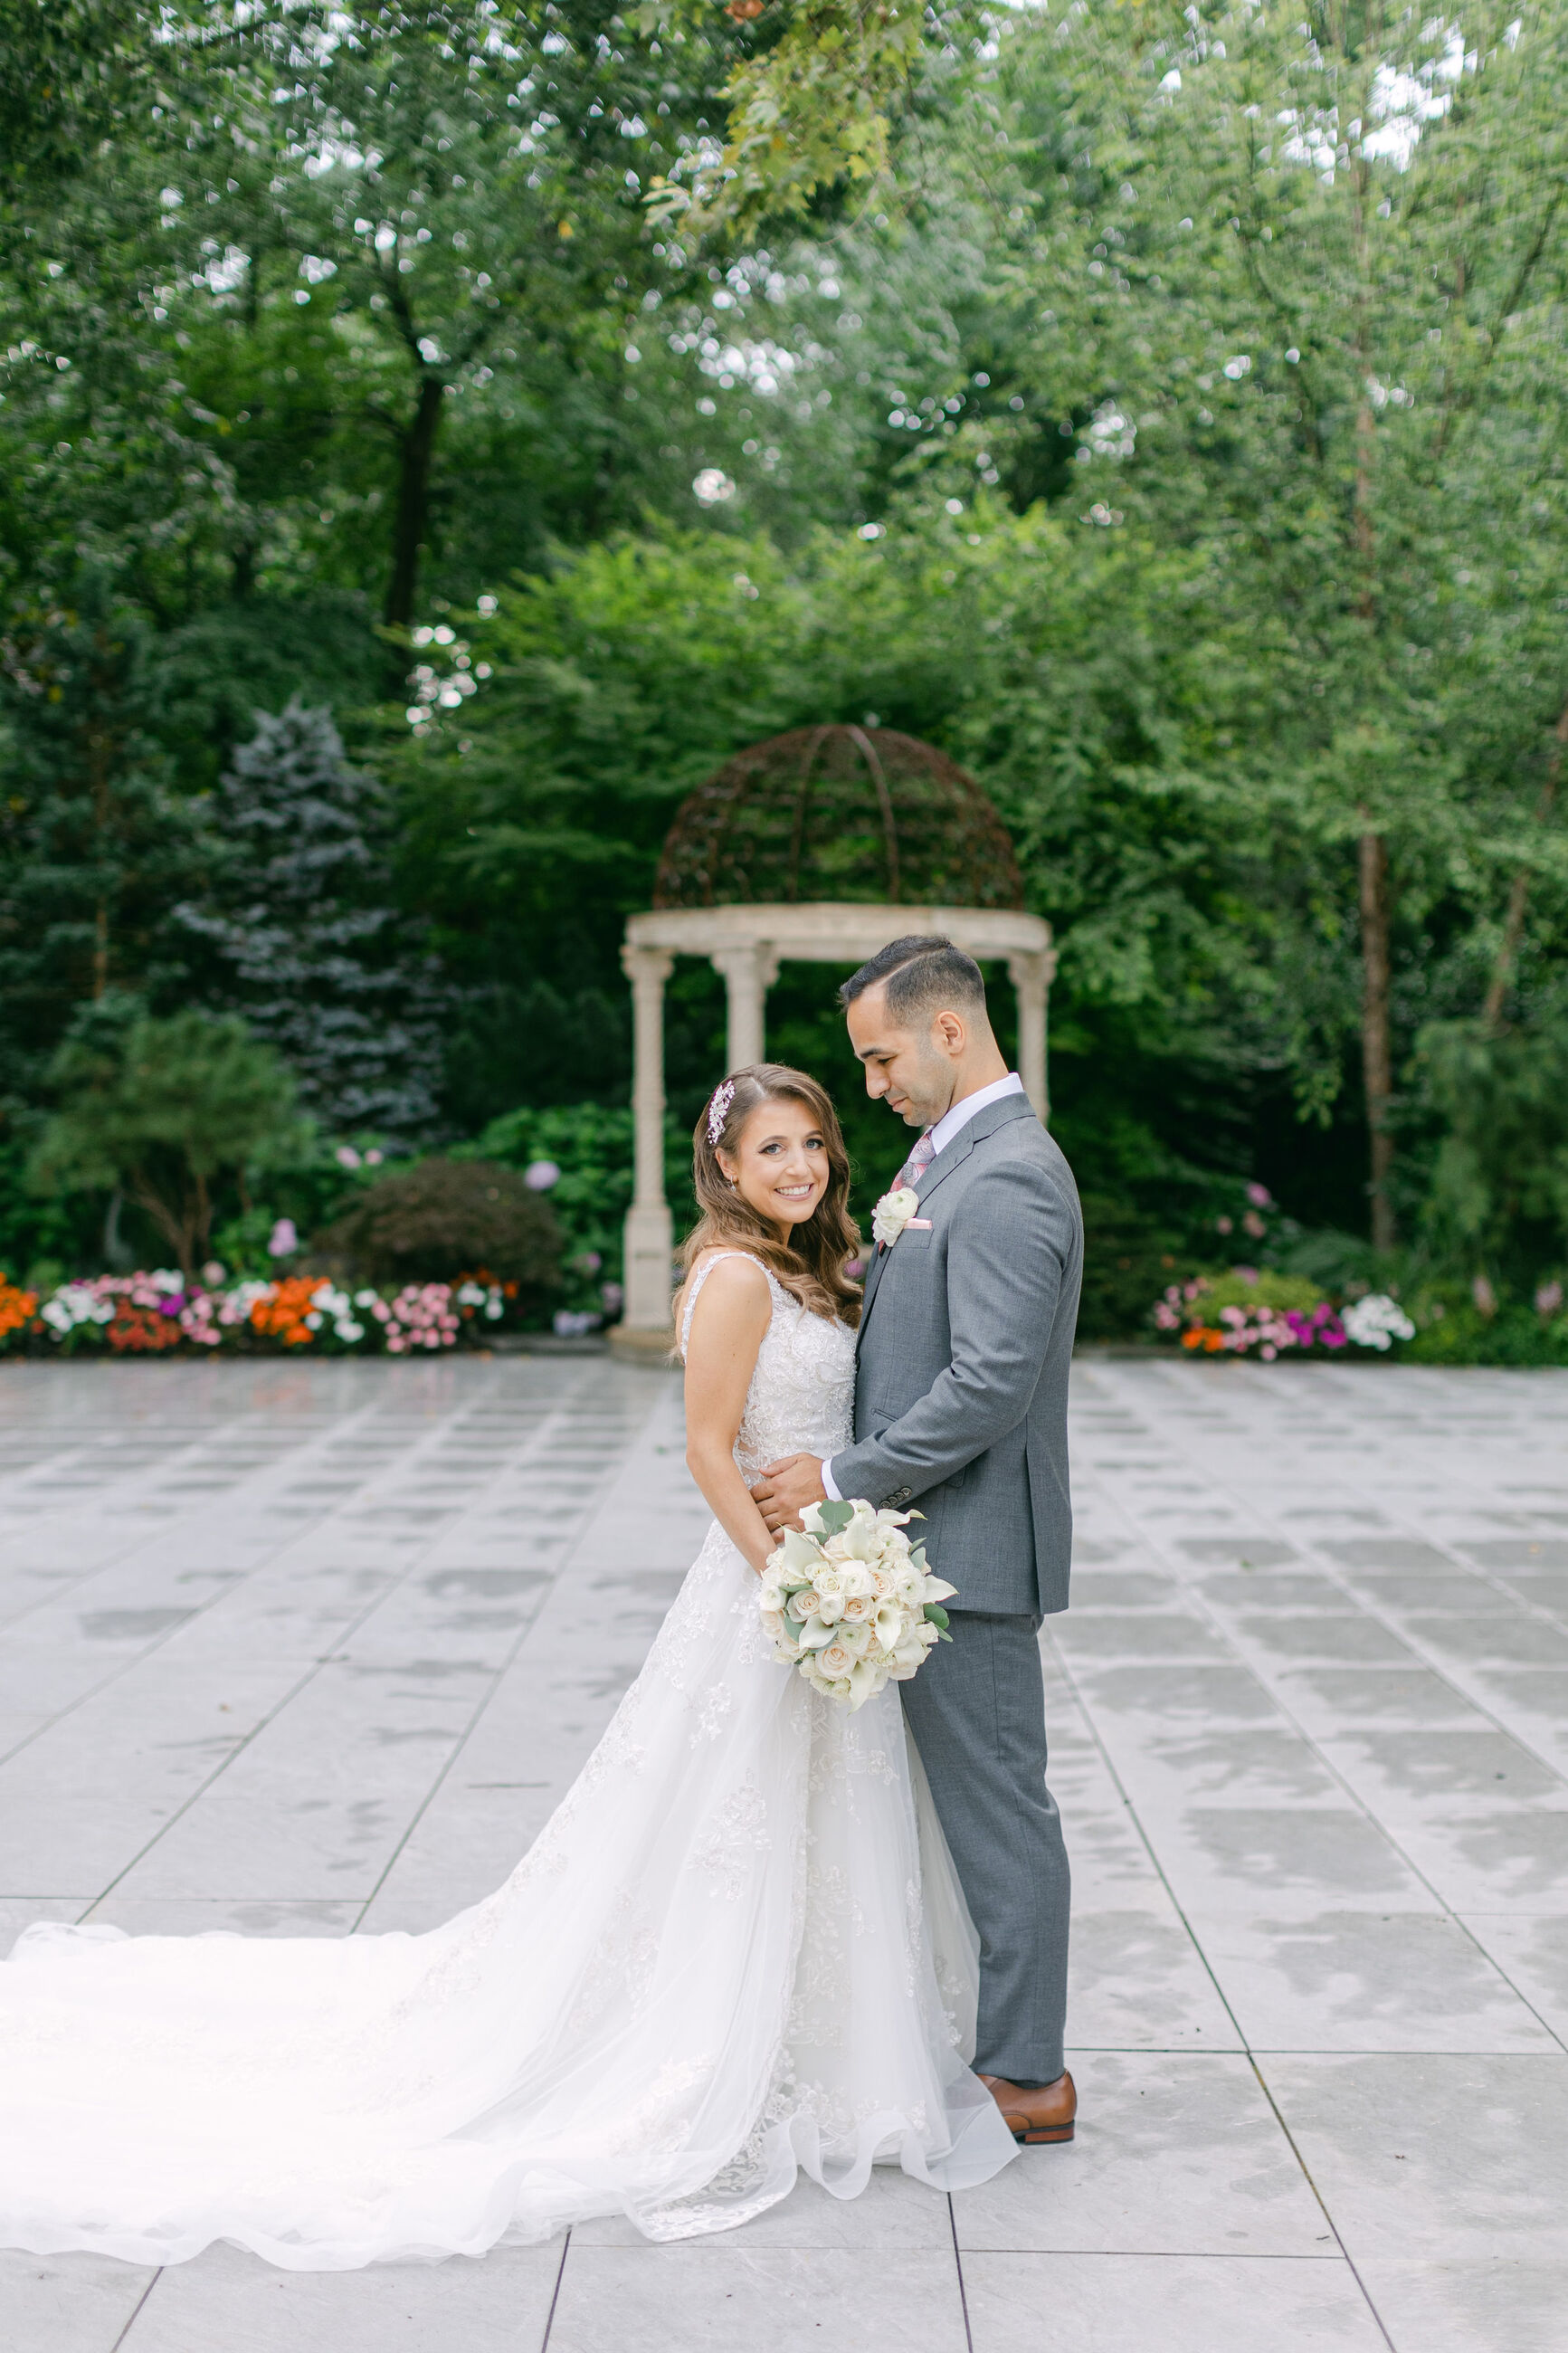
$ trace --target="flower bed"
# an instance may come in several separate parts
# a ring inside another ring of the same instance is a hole
[[[61,1284],[47,1296],[20,1287],[0,1273],[0,1354],[44,1356],[102,1349],[123,1355],[183,1349],[191,1354],[280,1353],[308,1349],[317,1353],[402,1355],[483,1343],[506,1318],[517,1286],[494,1282],[482,1273],[453,1281],[349,1292],[325,1277],[294,1276],[207,1285],[187,1281],[177,1270],[160,1270],[124,1276],[101,1276]]]
[[[1266,1362],[1293,1352],[1369,1349],[1382,1355],[1415,1335],[1415,1325],[1393,1297],[1381,1293],[1336,1306],[1310,1278],[1237,1267],[1226,1275],[1199,1275],[1169,1286],[1152,1312],[1155,1328],[1190,1353],[1252,1355]]]

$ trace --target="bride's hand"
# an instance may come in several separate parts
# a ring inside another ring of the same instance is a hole
[[[811,1453],[795,1453],[765,1467],[761,1477],[749,1490],[771,1533],[777,1535],[783,1528],[801,1526],[801,1512],[811,1503],[827,1499],[822,1479],[822,1460]]]

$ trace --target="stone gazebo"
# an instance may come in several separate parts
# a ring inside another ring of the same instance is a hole
[[[707,956],[727,983],[727,1070],[763,1060],[765,997],[782,960],[800,959],[852,968],[903,933],[942,933],[978,959],[1005,960],[1017,997],[1020,1075],[1042,1120],[1047,1117],[1047,999],[1055,964],[1049,923],[1022,910],[1022,884],[1011,841],[992,805],[967,774],[935,748],[887,729],[826,724],[785,733],[737,754],[682,803],[663,848],[652,911],[630,917],[621,957],[635,997],[636,1193],[626,1224],[626,1353],[644,1355],[669,1332],[672,1227],[663,1180],[663,993],[677,954]]]

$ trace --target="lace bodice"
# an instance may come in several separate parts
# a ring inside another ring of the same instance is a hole
[[[773,1313],[760,1348],[734,1451],[738,1465],[749,1478],[786,1454],[802,1451],[827,1458],[852,1441],[856,1335],[847,1324],[810,1313],[750,1251],[720,1250],[707,1256],[691,1278],[682,1316],[681,1348],[684,1356],[697,1299],[711,1268],[725,1258],[742,1257],[762,1268],[769,1285]]]

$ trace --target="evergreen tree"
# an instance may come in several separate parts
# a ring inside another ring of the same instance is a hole
[[[15,617],[0,646],[0,1098],[30,1099],[78,1005],[115,989],[137,989],[153,1000],[170,997],[183,980],[182,942],[168,923],[170,906],[200,886],[206,854],[197,813],[167,787],[167,763],[155,740],[157,683],[147,623],[98,573],[87,573],[48,607]]]
[[[408,923],[376,898],[388,879],[380,851],[384,810],[374,782],[349,765],[329,710],[306,710],[295,697],[279,715],[258,712],[255,739],[239,749],[219,788],[215,822],[229,851],[227,871],[207,904],[180,907],[181,923],[215,949],[220,976],[205,993],[211,1001],[243,1014],[255,1035],[276,1047],[296,1075],[301,1105],[335,1131],[367,1128],[416,1140],[437,1128],[442,989],[437,961],[420,950]]]

